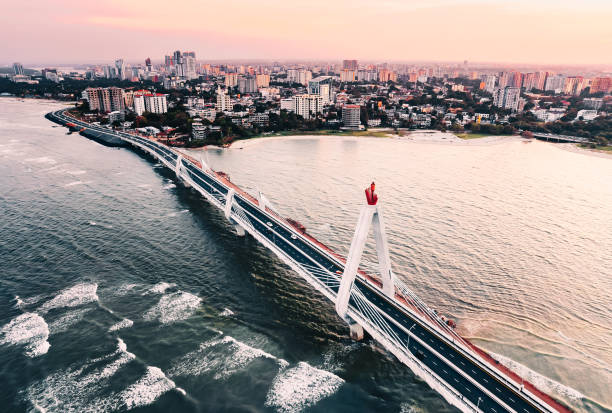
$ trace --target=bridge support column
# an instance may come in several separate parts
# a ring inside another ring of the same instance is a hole
[[[191,186],[186,180],[182,178],[181,174],[183,167],[182,160],[183,160],[182,156],[178,155],[175,168],[175,173],[177,177],[177,178],[185,187],[190,188]]]
[[[246,234],[244,228],[234,221],[231,217],[231,211],[234,200],[235,190],[232,188],[230,188],[226,196],[224,211],[225,216],[230,222],[233,225],[237,235],[242,237]]]
[[[335,306],[337,312],[342,318],[347,319],[347,311],[351,292],[361,259],[371,225],[374,225],[374,234],[379,265],[379,270],[383,285],[382,292],[394,300],[395,288],[394,275],[391,269],[391,265],[383,217],[381,207],[369,201],[369,204],[362,207],[355,232],[353,238],[340,284],[336,301]]]
[[[369,229],[376,206],[367,205],[362,207],[345,266],[337,296],[335,306],[337,312],[340,317],[346,319],[351,290],[354,282],[365,245]]]
[[[179,155],[177,158],[176,164],[175,166],[175,170],[174,170],[177,177],[177,178],[181,179],[180,172],[181,172],[182,162],[182,156]]]
[[[356,322],[352,320],[348,321],[349,326],[349,330],[351,339],[355,341],[359,341],[363,340],[364,336],[364,331],[363,327]]]

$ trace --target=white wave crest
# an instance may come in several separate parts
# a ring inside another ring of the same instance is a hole
[[[315,404],[319,401],[334,394],[343,384],[344,380],[332,373],[315,368],[304,362],[299,362],[296,367],[281,371],[275,378],[267,395],[265,405],[275,408],[280,413],[298,412]]]
[[[263,358],[273,360],[283,368],[289,364],[286,361],[278,358],[262,350],[252,347],[229,336],[225,336],[221,338],[216,338],[202,343],[198,349],[185,355],[177,361],[169,372],[169,376],[198,376],[209,372],[214,373],[214,378],[218,380],[227,378],[247,367],[254,359]]]
[[[117,331],[121,329],[133,327],[133,321],[129,319],[124,319],[120,321],[111,326],[108,331],[111,332]]]
[[[170,323],[185,319],[192,315],[200,305],[201,299],[194,295],[183,291],[179,291],[163,296],[160,300],[157,305],[148,310],[143,316],[144,319],[149,321],[156,320],[164,324]]]
[[[572,400],[579,400],[585,397],[582,393],[572,388],[555,381],[507,357],[494,353],[490,353],[491,356],[505,366],[536,386],[539,389],[546,393],[550,394],[555,393],[561,396],[566,397]]]
[[[47,353],[50,347],[48,340],[49,334],[49,328],[43,317],[35,313],[25,313],[16,317],[0,329],[0,344],[4,344],[16,346],[25,346],[24,354],[29,357],[37,357]]]
[[[175,383],[166,377],[162,370],[156,367],[148,366],[147,371],[144,376],[121,393],[121,398],[128,409],[146,405],[153,403],[156,399],[164,393],[176,387]]]
[[[234,315],[234,312],[231,310],[227,308],[225,308],[219,315],[224,317],[228,317]]]
[[[173,183],[169,183],[164,185],[163,184],[163,189],[171,189],[176,188],[176,185]]]
[[[137,284],[131,283],[127,283],[129,284],[125,284],[119,285],[119,286],[112,289],[112,294],[118,296],[124,296],[131,293],[136,288],[140,286]]]
[[[174,283],[160,282],[151,287],[151,288],[147,291],[151,293],[163,294],[167,290],[170,288],[176,287],[176,284]]]
[[[15,297],[15,307],[22,309],[29,306],[33,305],[37,303],[41,300],[42,296],[40,295],[35,296],[26,298],[23,298],[17,295]]]
[[[74,307],[93,302],[98,301],[97,290],[97,283],[89,284],[81,283],[62,291],[52,299],[41,306],[40,308],[44,313],[55,308]]]
[[[84,308],[68,312],[56,320],[50,323],[49,330],[53,333],[58,333],[66,331],[72,326],[82,320],[86,314],[92,310],[91,308]]]
[[[135,358],[134,354],[128,352],[125,343],[118,338],[116,351],[99,358],[90,360],[79,368],[73,368],[53,373],[45,378],[30,385],[24,392],[27,399],[38,411],[53,411],[62,412],[66,411],[83,412],[108,412],[117,410],[121,407],[116,396],[112,394],[104,399],[97,396],[104,387],[109,383],[109,379],[123,366]],[[98,363],[112,359],[112,361],[99,367],[93,367]]]

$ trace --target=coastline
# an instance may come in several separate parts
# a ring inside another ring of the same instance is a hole
[[[273,136],[265,136],[234,141],[226,149],[243,149],[259,143],[281,140],[298,140],[321,139],[387,139],[418,143],[461,146],[478,146],[489,145],[513,141],[522,141],[525,139],[517,135],[493,135],[475,139],[463,139],[450,132],[442,132],[435,130],[424,130],[420,131],[412,131],[405,135],[393,134],[391,133],[384,137],[374,135],[372,136],[365,134],[361,135],[323,134],[304,134]]]

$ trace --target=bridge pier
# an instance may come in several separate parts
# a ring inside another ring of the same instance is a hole
[[[230,188],[226,196],[224,211],[225,216],[228,221],[233,225],[237,235],[241,237],[245,235],[245,231],[243,227],[234,221],[231,217],[231,211],[234,199],[235,191],[233,188]]]
[[[363,327],[353,320],[351,318],[348,322],[349,328],[349,333],[351,338],[355,341],[359,341],[363,340],[364,336],[364,331]]]
[[[182,167],[183,169],[182,161],[183,157],[179,155],[177,159],[175,169],[174,171],[179,182],[187,188],[191,188],[191,186],[187,181],[187,180],[182,178],[181,173]]]

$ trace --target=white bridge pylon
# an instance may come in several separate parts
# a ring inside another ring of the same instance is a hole
[[[347,311],[352,289],[366,243],[368,238],[370,227],[373,226],[380,274],[383,285],[383,293],[390,298],[394,300],[395,290],[395,278],[392,271],[384,222],[382,214],[382,208],[376,204],[377,199],[374,193],[374,186],[372,183],[371,192],[365,191],[368,198],[368,205],[362,206],[354,235],[352,241],[343,274],[341,279],[335,306],[338,315],[344,319],[347,319]]]

